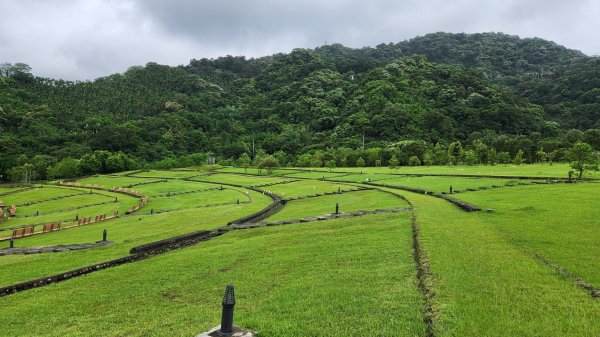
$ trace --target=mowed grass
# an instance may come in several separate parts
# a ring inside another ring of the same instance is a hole
[[[284,337],[333,336],[418,336],[424,334],[420,296],[414,284],[415,272],[411,251],[411,234],[408,214],[387,214],[358,218],[230,232],[225,235],[197,245],[132,264],[125,265],[46,287],[15,294],[4,299],[0,311],[2,330],[18,336],[194,336],[220,323],[222,296],[226,283],[234,283],[236,295],[235,323],[260,332],[261,336]],[[36,318],[36,324],[23,324],[21,317],[30,317],[33,312]]]
[[[439,166],[401,166],[393,170],[388,167],[346,167],[333,169],[333,172],[350,173],[387,174],[391,173],[396,174],[439,174],[462,175],[512,176],[551,177],[558,177],[567,178],[570,168],[569,164],[561,163],[556,163],[552,165],[548,164],[532,164],[514,165],[510,164],[488,165],[479,165],[469,166],[465,165]],[[600,177],[600,172],[591,172],[588,177]],[[307,168],[311,170],[325,171],[325,168]]]
[[[414,202],[421,231],[421,243],[428,256],[428,262],[433,273],[434,307],[438,313],[435,323],[435,336],[600,336],[598,320],[600,316],[600,301],[594,299],[571,280],[558,274],[552,269],[533,258],[532,253],[517,246],[501,231],[485,220],[496,215],[484,213],[466,213],[437,198],[406,192],[406,196]]]
[[[441,177],[423,176],[421,177],[406,176],[402,177],[394,177],[380,182],[389,185],[423,189],[428,191],[432,191],[436,193],[449,192],[450,187],[451,185],[454,191],[460,191],[465,192],[466,189],[479,189],[480,187],[489,188],[493,186],[503,186],[521,183],[529,183],[528,181],[524,180],[501,179],[487,178],[474,178],[452,177]]]
[[[157,182],[161,179],[157,178],[147,178],[114,176],[99,176],[97,177],[90,177],[82,179],[75,181],[81,183],[83,188],[87,184],[103,186],[107,189],[110,189],[114,187],[125,187],[141,183]],[[132,189],[139,189],[135,185]]]
[[[361,210],[390,209],[402,207],[409,207],[406,202],[397,196],[377,190],[366,190],[362,191],[316,197],[288,201],[282,210],[266,219],[268,221],[295,219],[311,216],[317,216],[335,213],[336,202],[339,204],[339,211],[347,213]]]
[[[0,200],[2,200],[6,206],[15,205],[22,205],[31,202],[35,202],[52,198],[56,198],[76,194],[80,194],[85,192],[85,190],[75,189],[70,188],[47,186],[41,187],[37,187],[30,189],[24,189],[16,193],[3,196],[0,196]],[[20,190],[19,188],[14,190]]]
[[[34,215],[38,212],[41,214],[51,212],[56,212],[65,209],[75,208],[93,204],[102,203],[115,202],[115,197],[101,193],[94,193],[94,191],[91,193],[87,192],[87,193],[76,195],[70,197],[57,200],[50,200],[27,206],[18,207],[18,216],[30,215]]]
[[[250,197],[245,193],[232,189],[224,189],[222,190],[213,190],[187,194],[151,198],[148,204],[148,208],[158,211],[199,207],[223,203],[235,203],[239,200],[241,202],[247,202],[251,201]]]
[[[64,202],[60,208],[55,208],[53,212],[46,213],[42,213],[38,216],[32,216],[16,218],[11,218],[10,220],[0,224],[0,228],[5,230],[0,232],[0,237],[10,236],[11,232],[6,230],[9,228],[41,224],[51,222],[62,222],[66,225],[71,225],[71,223],[79,214],[79,218],[92,217],[102,214],[112,215],[114,211],[118,210],[121,215],[127,210],[140,203],[140,199],[121,194],[102,191],[101,194],[109,196],[102,200],[110,201],[117,197],[117,202],[107,202],[109,203],[93,206],[86,206],[87,202],[83,204],[78,202],[72,204],[69,200],[70,198],[63,199]],[[20,214],[19,207],[16,214]],[[37,206],[33,204],[31,207]],[[41,226],[37,229],[41,230]],[[43,203],[37,205],[43,205]],[[80,208],[72,209],[76,207]]]
[[[187,178],[204,174],[206,174],[206,171],[194,171],[164,170],[151,170],[129,175],[132,177],[139,177],[162,178],[167,178],[180,179]]]
[[[264,176],[278,176],[292,174],[298,172],[302,172],[301,170],[289,169],[273,169],[270,175],[265,169],[260,169],[253,167],[246,168],[234,167],[224,167],[216,170],[216,172],[238,173],[239,174],[259,175]]]
[[[15,241],[15,247],[25,247],[82,243],[92,243],[102,239],[102,230],[107,229],[108,233],[108,239],[116,243],[109,246],[86,250],[30,255],[9,255],[0,257],[0,287],[15,283],[50,275],[128,255],[131,248],[143,244],[199,230],[208,230],[225,225],[229,222],[262,209],[270,203],[271,199],[259,193],[251,192],[252,203],[248,204],[232,205],[183,210],[175,212],[147,215],[134,215],[71,229],[19,239]],[[8,247],[8,242],[0,242],[0,248]]]
[[[255,186],[267,184],[286,182],[292,180],[288,178],[283,178],[272,176],[256,176],[233,174],[218,174],[220,173],[210,175],[192,178],[192,180],[216,183],[227,183],[236,185],[247,186]]]
[[[508,242],[532,254],[538,254],[558,264],[594,286],[600,289],[600,246],[598,242],[600,235],[600,209],[597,203],[597,198],[600,194],[600,183],[579,183],[521,187],[494,191],[486,191],[470,194],[458,195],[459,198],[486,208],[494,208],[494,214],[481,214],[481,221],[501,232]]]
[[[318,171],[320,172],[301,171],[294,173],[294,172],[286,174],[286,176],[293,178],[316,179],[320,179],[324,180],[329,178],[334,179],[332,178],[343,176],[347,174],[343,173],[327,172]]]
[[[316,180],[301,180],[293,182],[269,186],[264,188],[266,190],[274,193],[284,198],[310,195],[318,193],[333,192],[337,192],[338,188],[342,190],[352,190],[357,188],[357,187],[336,183],[327,182]]]
[[[151,198],[161,195],[172,193],[176,193],[192,191],[205,190],[212,189],[221,187],[217,184],[213,184],[197,182],[178,180],[169,180],[164,182],[148,184],[144,185],[136,186],[135,189],[143,193],[141,194],[147,195]]]
[[[398,175],[387,174],[377,173],[355,173],[349,174],[340,175],[330,178],[325,178],[330,180],[350,182],[358,183],[369,182],[383,181],[389,179],[397,178]]]

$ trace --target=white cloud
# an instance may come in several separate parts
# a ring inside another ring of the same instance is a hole
[[[89,79],[126,70],[129,66],[142,65],[151,61],[174,65],[187,63],[191,58],[214,57],[229,54],[236,55],[259,56],[288,51],[296,47],[315,47],[326,42],[338,42],[352,47],[373,46],[382,43],[395,42],[436,31],[461,32],[475,32],[498,31],[528,37],[542,37],[589,54],[600,54],[600,40],[593,38],[592,33],[599,29],[596,17],[600,17],[600,4],[593,0],[515,0],[493,1],[460,0],[456,1],[380,0],[365,1],[353,0],[289,0],[285,1],[269,0],[170,0],[92,0],[88,1],[64,0],[0,0],[0,11],[3,15],[0,25],[0,62],[24,62],[31,65],[36,75],[70,79]]]

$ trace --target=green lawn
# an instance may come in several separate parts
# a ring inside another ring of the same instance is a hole
[[[259,169],[252,167],[246,169],[237,167],[224,167],[219,169],[215,171],[218,172],[236,173],[243,174],[257,175],[266,176],[276,176],[292,174],[297,172],[301,172],[303,171],[291,169],[273,169],[270,175],[265,169]]]
[[[2,196],[0,198],[6,206],[13,205],[18,205],[25,204],[29,202],[34,202],[48,199],[58,197],[62,197],[70,195],[84,193],[85,190],[60,187],[47,186],[42,187],[37,187],[30,189],[24,190],[20,192],[13,194]],[[20,209],[19,207],[17,211]]]
[[[160,179],[154,178],[125,177],[117,176],[100,176],[96,177],[90,177],[75,181],[82,184],[82,188],[87,184],[96,184],[102,186],[107,189],[111,189],[114,187],[126,187],[130,185],[135,184],[151,182],[155,182]],[[132,189],[139,189],[136,185]]]
[[[600,301],[592,299],[588,293],[580,288],[571,280],[559,275],[552,269],[533,258],[532,253],[518,246],[487,219],[495,219],[499,214],[477,213],[466,213],[437,198],[406,192],[406,196],[415,203],[421,229],[422,245],[427,252],[434,279],[435,305],[438,315],[435,325],[435,336],[600,336],[600,326],[596,323],[600,315]],[[527,225],[526,216],[522,215],[520,225]],[[468,195],[475,197],[480,193]]]
[[[540,177],[560,177],[567,178],[568,171],[571,170],[568,164],[561,163],[557,163],[552,165],[546,164],[531,164],[515,165],[501,164],[492,166],[488,165],[484,165],[468,166],[464,165],[448,166],[401,166],[393,170],[387,167],[371,167],[361,168],[357,167],[339,168],[334,169],[333,172],[354,172],[358,173],[362,171],[363,173],[384,174],[392,173],[397,174],[440,174],[463,175],[525,176]],[[600,177],[600,172],[592,172],[589,177]],[[327,168],[310,168],[308,169],[327,172]]]
[[[133,188],[140,191],[144,194],[149,195],[151,198],[160,195],[171,193],[177,193],[182,192],[203,190],[217,188],[220,186],[217,184],[213,184],[197,182],[186,181],[180,180],[169,180],[166,182],[156,183],[137,186]]]
[[[307,172],[301,171],[296,173],[292,172],[291,172],[285,175],[292,178],[316,179],[334,179],[338,177],[346,175],[345,173],[327,172]]]
[[[451,185],[454,191],[465,191],[466,189],[473,188],[477,189],[481,187],[490,188],[493,186],[503,186],[521,183],[529,183],[528,181],[524,180],[499,179],[489,178],[474,178],[452,177],[435,177],[427,176],[419,177],[406,176],[402,177],[395,177],[381,181],[382,184],[415,188],[419,188],[437,193],[448,192]]]
[[[0,257],[0,286],[37,278],[127,255],[131,247],[199,230],[216,228],[224,225],[228,222],[257,211],[265,207],[270,203],[272,199],[255,192],[250,192],[253,202],[249,204],[231,205],[197,209],[188,209],[175,212],[150,215],[141,215],[127,216],[104,222],[83,226],[73,229],[19,239],[15,241],[15,245],[21,247],[82,243],[91,243],[101,239],[103,229],[107,228],[109,240],[114,241],[115,245],[87,250],[33,255],[12,255]],[[0,247],[7,247],[9,242],[0,242]]]
[[[342,190],[356,189],[356,187],[346,185],[337,183],[326,182],[317,180],[300,180],[295,182],[283,184],[274,185],[263,188],[285,198],[310,195],[318,193],[333,192],[337,192],[339,187]]]
[[[421,299],[414,285],[415,272],[411,254],[411,236],[408,214],[370,216],[368,221],[359,218],[233,232],[193,247],[173,252],[133,264],[125,265],[40,289],[35,289],[4,298],[0,311],[0,322],[4,330],[19,336],[51,335],[56,336],[193,336],[219,323],[222,295],[227,282],[236,286],[235,323],[261,332],[261,336],[416,336],[423,335],[424,326],[421,314]],[[20,318],[32,314],[47,319],[38,319],[34,325],[22,324]]]
[[[193,171],[165,170],[152,170],[133,174],[131,177],[140,177],[163,178],[169,178],[180,179],[187,178],[204,174],[206,174],[206,171]]]
[[[203,176],[195,178],[192,178],[193,180],[210,182],[218,184],[219,183],[228,183],[237,185],[248,186],[254,186],[274,183],[278,183],[290,181],[291,179],[287,178],[283,178],[272,176],[256,176],[233,174],[213,174],[211,175]]]
[[[208,205],[210,204],[229,203],[235,203],[239,200],[241,202],[248,202],[251,200],[249,196],[242,192],[231,189],[225,189],[221,190],[213,190],[195,193],[160,197],[150,199],[147,207],[156,211],[179,209],[190,208]]]
[[[96,224],[15,240],[16,247],[98,242],[105,228],[114,244],[100,248],[59,253],[0,256],[0,286],[25,281],[128,255],[132,247],[198,230],[212,229],[265,208],[273,200],[261,193],[226,184],[249,186],[277,183],[262,188],[287,198],[365,187],[364,180],[442,192],[453,186],[454,191],[477,187],[477,191],[452,196],[494,212],[467,213],[439,198],[394,189],[382,188],[292,200],[265,221],[286,220],[334,213],[337,202],[341,212],[409,207],[406,201],[384,190],[403,195],[413,203],[420,231],[417,237],[432,276],[430,287],[435,296],[427,301],[434,306],[434,336],[600,336],[600,301],[576,284],[574,277],[600,289],[600,254],[597,198],[600,194],[600,182],[518,186],[494,189],[478,189],[524,180],[466,177],[400,176],[406,174],[496,175],[550,177],[569,170],[565,164],[546,165],[494,166],[403,167],[393,171],[388,168],[336,168],[332,173],[277,169],[272,176],[244,175],[239,168],[220,168],[216,174],[197,176],[195,181],[181,180],[196,171],[177,170],[144,172],[151,178],[102,176],[83,179],[83,183],[100,184],[108,188],[144,182],[153,182],[133,188],[151,197],[147,206],[136,214]],[[0,335],[29,336],[47,335],[54,336],[193,336],[219,323],[221,297],[226,283],[236,284],[236,324],[260,331],[262,336],[426,336],[424,318],[425,301],[419,291],[412,251],[411,210],[402,212],[233,231],[204,243],[134,263],[112,268],[42,288],[25,291],[0,299]],[[45,199],[90,191],[85,188],[47,187],[0,197],[15,203],[42,200],[40,204],[18,207],[18,215],[33,214],[39,209],[41,216],[13,219],[0,225],[4,227],[92,216],[130,208],[140,199],[101,190],[51,201]],[[563,268],[562,272],[541,262],[538,255]],[[37,324],[22,324],[21,318],[33,315]],[[111,201],[116,196],[119,202],[85,207],[94,202]],[[0,229],[0,238],[11,233]],[[8,247],[8,242],[0,242],[0,248]],[[224,202],[228,205],[203,207]]]
[[[460,199],[475,203],[480,207],[493,208],[496,213],[492,216],[484,216],[482,221],[496,229],[505,236],[507,241],[525,251],[541,255],[564,267],[594,286],[600,289],[600,249],[598,232],[599,228],[600,210],[596,202],[596,196],[600,196],[600,183],[581,183],[579,184],[563,184],[521,187],[495,191],[485,191],[474,194],[458,195]]]
[[[362,210],[389,209],[401,207],[409,207],[405,201],[394,195],[376,190],[364,190],[355,192],[331,195],[289,201],[281,211],[266,219],[268,221],[295,219],[311,216],[319,216],[334,213],[336,204],[339,203],[339,211],[348,213]]]

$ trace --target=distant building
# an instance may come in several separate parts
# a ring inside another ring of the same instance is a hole
[[[216,161],[215,157],[208,157],[206,160],[207,165],[212,165],[216,163]]]

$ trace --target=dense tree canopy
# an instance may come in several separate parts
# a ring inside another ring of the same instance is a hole
[[[40,179],[78,174],[93,174],[140,167],[154,162],[162,168],[200,162],[208,153],[234,162],[241,158],[241,165],[257,164],[270,152],[282,166],[291,163],[302,166],[391,165],[396,165],[511,162],[518,156],[525,162],[567,160],[566,151],[579,142],[586,142],[596,151],[600,148],[600,60],[541,39],[525,39],[498,33],[470,34],[435,33],[396,44],[383,44],[373,48],[352,49],[336,44],[255,59],[229,56],[213,59],[192,60],[188,66],[172,67],[150,63],[90,82],[70,82],[32,76],[30,66],[21,63],[0,65],[0,179],[18,179],[22,173],[34,170]]]

